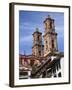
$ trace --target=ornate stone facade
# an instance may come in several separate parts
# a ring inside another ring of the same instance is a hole
[[[43,38],[44,36],[44,56],[47,56],[49,53],[58,51],[57,38],[57,33],[55,31],[54,19],[53,19],[49,16],[45,19],[44,23],[45,27],[45,32]]]
[[[20,55],[19,64],[20,65],[19,69],[20,69],[19,73],[20,79],[29,78],[43,78],[47,77],[45,78],[56,77],[63,77],[64,73],[63,69],[64,55],[63,53],[58,51],[57,37],[57,33],[55,31],[55,26],[54,19],[53,19],[48,15],[49,16],[45,19],[44,23],[45,27],[45,31],[43,36],[44,42],[44,46],[42,43],[42,33],[38,31],[40,30],[37,27],[36,30],[32,35],[33,35],[33,44],[32,51],[32,55]]]
[[[42,44],[42,33],[40,32],[39,31],[37,27],[36,30],[33,34],[33,44],[32,51],[32,55],[34,55],[38,57],[43,56],[43,50],[44,48]]]
[[[44,41],[44,45],[42,45],[42,33],[40,32],[39,31],[37,27],[36,30],[33,34],[33,41],[32,54],[36,56],[40,56],[38,57],[43,56],[48,56],[49,53],[53,52],[57,52],[58,50],[57,37],[57,33],[55,32],[55,28],[54,19],[53,19],[48,15],[49,16],[45,19],[44,23],[45,27],[44,37],[43,35]]]

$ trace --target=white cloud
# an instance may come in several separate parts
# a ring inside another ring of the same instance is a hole
[[[32,42],[32,35],[27,35],[29,36],[20,37],[20,43],[27,42],[27,43]]]
[[[35,26],[35,24],[34,23],[24,22],[20,24],[20,30],[25,29],[33,30]]]
[[[62,27],[58,26],[60,27],[55,27],[55,30],[58,32],[63,32],[64,30],[62,29],[65,29],[61,26]]]

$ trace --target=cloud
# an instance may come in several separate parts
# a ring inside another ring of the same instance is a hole
[[[27,22],[22,22],[24,23],[20,23],[19,28],[21,30],[29,29],[30,30],[34,29],[34,26],[32,22],[32,24]]]
[[[39,23],[31,22],[21,22],[19,26],[19,29],[22,30],[27,30],[25,29],[30,30],[32,30],[33,33],[33,29],[34,31],[36,27],[37,29],[37,27],[41,29],[42,27],[43,29],[43,24]]]
[[[19,49],[21,54],[24,54],[24,50],[26,54],[31,54],[32,52],[32,42],[33,44],[32,39],[32,35],[27,35],[29,36],[21,36],[19,42]]]
[[[20,43],[26,42],[30,43],[28,42],[32,42],[32,35],[27,35],[29,36],[20,37]]]
[[[64,31],[64,27],[62,26],[56,26],[55,29],[57,32],[63,32]]]
[[[58,35],[58,38],[63,38],[64,36],[64,29],[61,25],[61,27],[56,27],[55,29]]]

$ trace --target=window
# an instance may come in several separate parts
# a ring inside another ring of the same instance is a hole
[[[46,50],[48,50],[48,45],[46,45]]]
[[[41,51],[39,51],[39,55],[41,55]]]
[[[46,43],[47,45],[47,40]]]
[[[55,75],[56,71],[56,68],[54,66],[53,68],[53,72]]]
[[[54,48],[54,40],[52,38],[52,48]]]
[[[42,74],[42,78],[45,78],[46,77],[46,73],[45,70]]]
[[[19,79],[28,79],[28,71],[20,71],[19,74]]]
[[[46,51],[48,49],[47,40],[46,42]]]
[[[39,41],[39,36],[37,38]]]
[[[56,73],[54,76],[55,77],[57,77]]]
[[[22,71],[21,70],[20,75],[24,75],[24,76],[28,75],[28,72],[26,71]]]
[[[61,72],[59,72],[58,75],[58,77],[61,77]]]
[[[59,58],[56,64],[57,72],[60,68],[61,69],[60,59]]]

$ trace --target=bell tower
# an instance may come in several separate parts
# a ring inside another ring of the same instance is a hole
[[[38,31],[40,30],[37,28],[36,29],[36,30],[33,34],[33,41],[32,54],[38,57],[43,56],[43,51],[42,38],[42,33]]]
[[[48,16],[45,20],[44,22],[45,30],[43,38],[44,36],[44,56],[47,56],[49,53],[58,51],[57,38],[57,33],[55,31],[55,21],[54,23],[55,20],[50,17],[50,15],[48,15]]]

